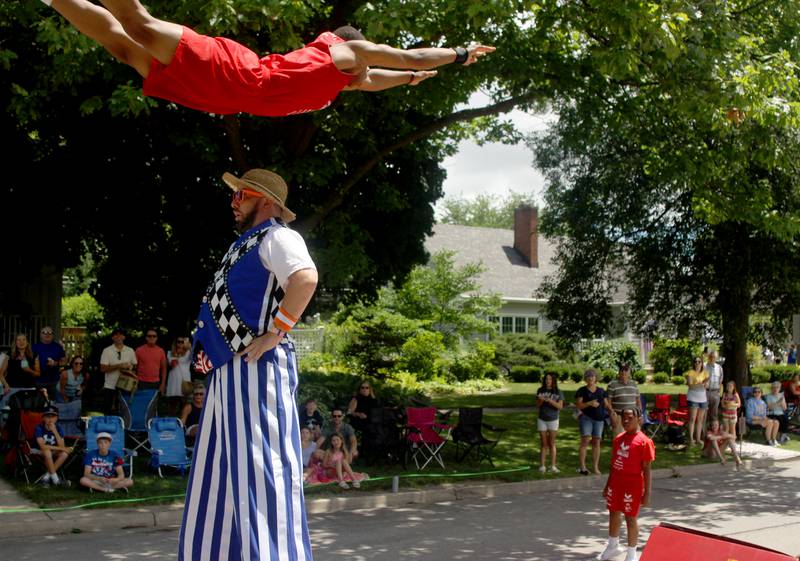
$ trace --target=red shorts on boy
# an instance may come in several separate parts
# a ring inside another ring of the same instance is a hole
[[[329,47],[344,40],[330,32],[326,32],[304,47],[284,55],[274,54],[261,57],[247,47],[229,39],[203,36],[184,26],[182,37],[170,65],[164,65],[153,58],[149,72],[143,83],[143,93],[148,96],[162,98],[193,109],[216,114],[246,113],[259,116],[282,116],[318,110],[328,106],[344,87],[350,84],[354,76],[340,71],[331,60]]]
[[[644,492],[644,480],[642,476],[627,476],[614,474],[609,481],[606,499],[607,507],[610,512],[621,512],[626,516],[636,517],[639,511]]]

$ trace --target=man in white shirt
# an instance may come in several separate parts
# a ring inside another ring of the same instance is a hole
[[[107,415],[115,414],[116,410],[117,382],[122,372],[134,375],[137,361],[134,349],[124,345],[126,335],[124,330],[116,327],[112,332],[111,337],[113,344],[103,350],[100,361],[100,369],[105,376],[102,394],[102,411]]]
[[[709,375],[709,380],[706,392],[707,396],[708,408],[707,421],[709,422],[714,419],[718,419],[718,415],[720,399],[723,383],[723,369],[716,361],[717,356],[715,351],[710,351],[708,355],[707,363],[705,368]]]

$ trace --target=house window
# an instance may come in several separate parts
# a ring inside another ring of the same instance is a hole
[[[539,331],[539,317],[527,317],[527,333],[535,333]]]
[[[514,333],[526,333],[526,317],[514,317]]]
[[[503,316],[501,319],[501,333],[508,333],[513,332],[513,317],[509,316]]]
[[[534,316],[491,316],[488,320],[499,324],[499,329],[500,333],[535,333],[539,331],[539,318]]]

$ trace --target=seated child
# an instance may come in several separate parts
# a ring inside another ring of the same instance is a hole
[[[718,419],[712,419],[707,430],[703,452],[706,457],[719,459],[720,463],[724,465],[726,462],[724,452],[729,449],[733,454],[737,469],[741,463],[740,457],[737,453],[735,445],[735,437],[721,429]]]
[[[34,447],[39,449],[44,460],[47,472],[40,481],[43,486],[55,485],[70,486],[69,480],[59,478],[57,472],[74,449],[66,446],[57,424],[59,412],[55,406],[49,406],[42,415],[42,422],[35,428],[35,440]]]
[[[97,448],[87,452],[84,461],[84,475],[80,480],[81,485],[98,491],[111,493],[122,488],[127,489],[133,485],[133,479],[125,477],[123,469],[123,459],[110,449],[112,437],[108,432],[102,432],[97,435]]]

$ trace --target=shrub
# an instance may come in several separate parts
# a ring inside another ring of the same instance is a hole
[[[632,377],[637,383],[638,384],[645,384],[647,375],[646,371],[642,370],[638,370],[634,372],[633,371]]]
[[[670,373],[678,372],[682,373],[688,371],[692,366],[692,361],[695,356],[700,356],[701,350],[700,344],[694,341],[687,339],[665,339],[657,338],[649,358],[655,372],[663,372]]]
[[[557,351],[551,340],[545,335],[536,333],[522,334],[507,333],[494,337],[492,341],[495,345],[496,349],[494,364],[508,372],[515,366],[542,366],[547,363],[557,360],[559,356]]]
[[[685,377],[680,375],[675,375],[677,376],[672,376],[671,381],[672,385],[685,385],[686,381]]]
[[[656,372],[653,376],[653,382],[657,384],[663,384],[668,383],[670,379],[669,375],[665,372]]]
[[[600,382],[607,384],[609,383],[618,377],[618,372],[610,369],[601,370],[600,375]]]
[[[445,352],[444,338],[441,333],[427,330],[420,330],[402,344],[400,357],[397,362],[397,368],[402,371],[406,371],[415,374],[418,380],[429,380],[434,378],[440,373],[441,359]]]
[[[787,380],[796,374],[800,373],[800,369],[795,365],[782,365],[774,364],[763,367],[763,370],[767,372],[769,376],[764,382],[777,380],[780,381]],[[751,376],[754,371],[757,369],[751,369]]]
[[[482,341],[476,341],[471,349],[460,352],[454,356],[449,367],[449,377],[459,381],[464,381],[469,379],[492,378],[497,378],[499,374],[497,369],[492,362],[494,358],[494,344]]]
[[[583,369],[577,369],[572,371],[571,370],[569,377],[572,382],[579,383],[583,380]]]
[[[543,375],[543,371],[542,367],[536,366],[515,366],[512,367],[509,375],[512,381],[520,383],[540,383]]]
[[[603,369],[614,369],[618,370],[623,363],[629,364],[634,372],[642,367],[639,357],[639,352],[636,346],[627,341],[621,340],[612,340],[593,343],[589,348],[584,351],[582,359],[593,367]]]
[[[772,375],[770,371],[765,368],[752,368],[750,372],[750,381],[752,385],[763,384],[771,381]]]

